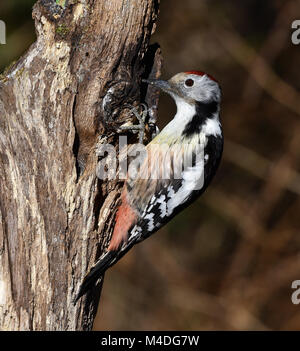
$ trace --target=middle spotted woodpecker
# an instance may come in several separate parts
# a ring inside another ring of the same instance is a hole
[[[174,99],[177,106],[177,114],[146,147],[146,156],[134,174],[128,174],[121,196],[121,203],[116,215],[116,221],[112,237],[109,246],[85,277],[75,298],[75,302],[91,288],[107,269],[117,262],[124,254],[136,244],[153,234],[179,212],[186,207],[204,192],[215,174],[221,159],[223,147],[223,138],[221,124],[219,119],[221,95],[219,84],[212,76],[200,71],[190,71],[177,74],[168,81],[158,80],[143,80],[147,83],[159,88],[170,95]]]

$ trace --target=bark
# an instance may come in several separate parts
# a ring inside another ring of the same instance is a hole
[[[108,244],[114,223],[114,217],[122,184],[116,181],[104,182],[96,177],[97,160],[96,147],[104,140],[117,145],[118,138],[117,127],[124,122],[134,118],[125,104],[137,105],[144,101],[155,104],[157,96],[139,85],[141,77],[158,76],[160,72],[160,55],[158,46],[149,46],[150,37],[154,30],[158,12],[158,0],[91,0],[71,1],[39,0],[32,11],[36,26],[37,40],[23,57],[1,76],[0,87],[0,306],[0,330],[91,330],[101,290],[99,285],[74,307],[72,301],[85,273]]]

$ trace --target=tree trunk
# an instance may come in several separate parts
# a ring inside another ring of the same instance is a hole
[[[92,0],[70,1],[40,0],[34,5],[33,16],[36,26],[37,40],[23,57],[0,77],[0,314],[0,330],[91,330],[100,295],[100,286],[96,287],[74,307],[72,302],[84,275],[108,244],[114,224],[114,217],[122,184],[116,181],[104,182],[96,177],[97,160],[96,146],[104,138],[116,146],[118,139],[117,126],[133,118],[125,104],[137,105],[145,101],[152,104],[158,97],[151,91],[147,93],[140,88],[141,77],[158,76],[160,72],[160,55],[158,46],[149,46],[150,37],[154,30],[158,11],[158,0]]]

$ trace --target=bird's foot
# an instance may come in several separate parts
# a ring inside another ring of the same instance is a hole
[[[123,131],[128,130],[134,133],[138,133],[139,135],[139,143],[143,143],[145,132],[146,124],[146,120],[148,113],[148,108],[146,104],[142,103],[141,106],[142,110],[140,113],[136,107],[130,105],[126,105],[126,107],[130,108],[130,112],[136,117],[139,123],[140,124],[134,125],[127,123],[126,123],[119,127],[119,129]]]

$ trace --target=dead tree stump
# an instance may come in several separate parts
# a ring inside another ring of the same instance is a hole
[[[83,276],[108,243],[113,227],[117,201],[122,184],[115,182],[103,182],[96,177],[97,157],[95,151],[99,137],[107,134],[110,143],[117,144],[116,126],[133,117],[124,106],[128,104],[134,105],[157,99],[156,95],[141,88],[141,77],[159,76],[160,58],[158,46],[149,46],[149,40],[154,30],[158,12],[159,0],[90,0],[72,1],[38,0],[33,9],[37,39],[24,56],[1,76],[0,85],[0,330],[91,330],[100,295],[100,286],[96,288],[74,307],[72,301]]]

